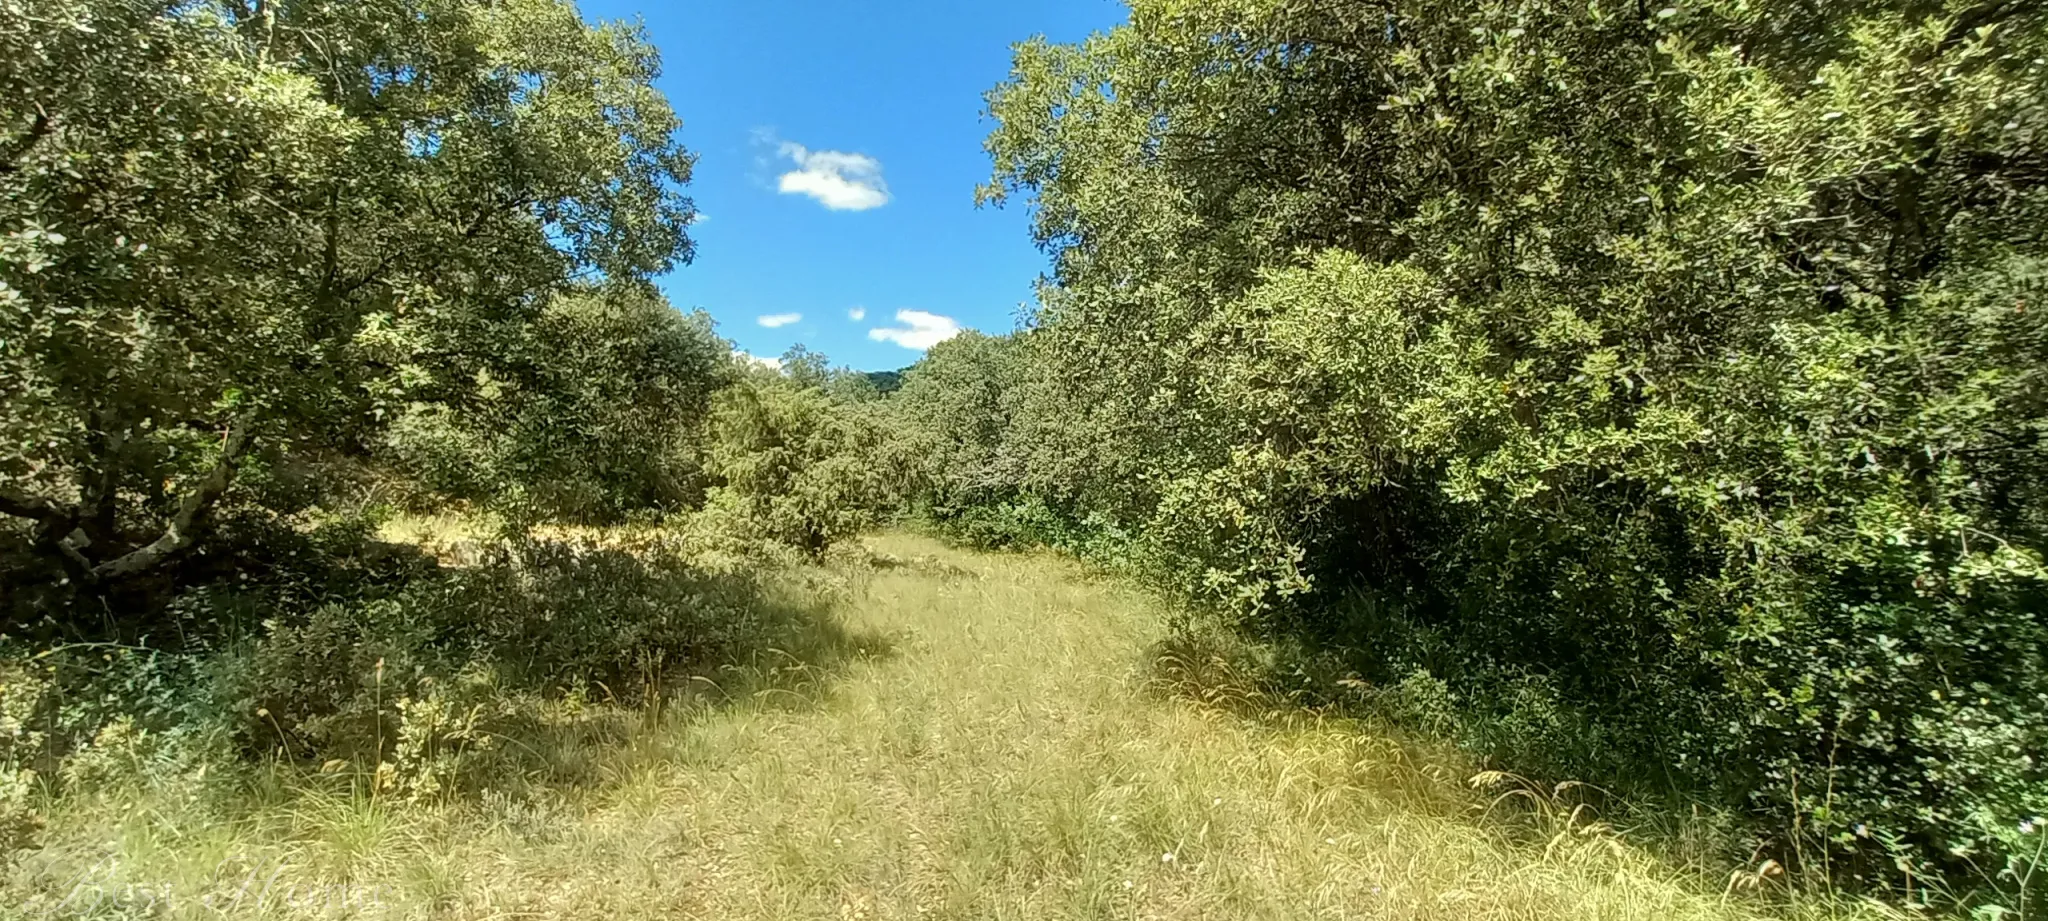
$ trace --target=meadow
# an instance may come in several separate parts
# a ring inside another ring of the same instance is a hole
[[[0,0],[0,911],[35,916],[914,918],[2040,918],[2048,901],[2048,118],[2048,4],[2010,0],[1131,0],[1092,35],[987,48],[983,182],[953,200],[1021,209],[1016,246],[1036,246],[1034,300],[1001,329],[992,297],[924,283],[978,272],[931,244],[967,241],[948,226],[859,215],[894,201],[870,153],[692,131],[680,113],[750,83],[665,74],[655,29],[577,0]],[[705,310],[669,297],[718,226],[772,240],[774,275]],[[843,263],[896,286],[775,294]],[[895,265],[790,249],[825,238],[875,244]],[[900,54],[879,65],[922,93],[946,66]],[[939,193],[906,175],[895,216]],[[727,214],[705,232],[695,188]]]
[[[662,707],[555,703],[544,725],[470,757],[524,749],[505,787],[421,797],[382,790],[372,773],[274,761],[219,789],[200,776],[156,774],[145,762],[110,767],[97,788],[54,805],[44,846],[21,859],[0,895],[19,917],[949,919],[1698,919],[1887,917],[1874,905],[1799,893],[1758,867],[1728,877],[1711,860],[1687,864],[1674,838],[1656,856],[1567,793],[1476,770],[1467,758],[1368,721],[1306,711],[1261,689],[1243,647],[1169,639],[1167,611],[1147,594],[1056,554],[984,554],[893,531],[869,536],[813,569],[785,574],[784,590],[805,595],[816,618],[790,627],[779,645],[681,679]]]

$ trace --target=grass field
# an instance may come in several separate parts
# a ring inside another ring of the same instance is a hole
[[[812,919],[1655,919],[1659,921],[1874,912],[1835,904],[1763,907],[1750,887],[1650,858],[1597,823],[1490,781],[1475,788],[1469,767],[1354,724],[1261,705],[1222,668],[1182,667],[1178,683],[1160,681],[1161,615],[1144,597],[1053,557],[975,555],[907,535],[869,537],[870,563],[841,565],[821,640],[701,677],[661,713],[582,711],[569,720],[583,729],[509,744],[546,745],[562,779],[422,801],[374,795],[349,777],[276,767],[232,810],[203,794],[204,778],[174,778],[59,806],[42,849],[9,876],[7,904],[34,917],[326,917]]]

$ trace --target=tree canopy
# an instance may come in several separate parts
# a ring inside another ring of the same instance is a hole
[[[1131,0],[1129,23],[1076,44],[1026,41],[992,93],[985,204],[1023,203],[1050,264],[1023,329],[950,338],[904,372],[854,373],[799,345],[772,364],[737,354],[705,314],[677,312],[651,282],[692,259],[691,166],[652,46],[635,26],[586,23],[570,0],[0,0],[0,590],[0,642],[29,617],[103,639],[145,612],[230,609],[182,567],[232,518],[237,564],[332,539],[365,555],[372,515],[337,510],[365,478],[438,506],[488,505],[512,521],[682,523],[642,557],[539,546],[517,527],[498,561],[455,576],[406,571],[340,601],[329,588],[262,586],[285,613],[233,638],[257,645],[258,685],[332,725],[275,729],[312,752],[367,725],[372,755],[385,755],[383,684],[364,697],[360,662],[412,657],[417,691],[483,661],[554,681],[616,681],[743,635],[751,588],[683,561],[706,548],[753,562],[809,560],[896,511],[986,545],[1051,544],[1147,577],[1185,617],[1261,638],[1309,703],[1363,702],[1452,732],[1496,767],[1708,803],[1742,818],[1753,854],[1818,860],[1842,881],[2039,889],[2037,818],[2048,790],[2048,182],[2048,7],[2014,0],[1710,0],[1675,6],[1556,0]],[[564,627],[538,587],[595,604]]]
[[[693,161],[676,139],[678,120],[654,85],[657,54],[631,27],[586,25],[569,2],[445,0],[174,2],[167,0],[8,0],[0,25],[0,402],[0,511],[37,522],[35,542],[83,581],[117,579],[153,569],[190,543],[241,467],[271,470],[309,453],[367,451],[387,424],[441,407],[463,413],[490,399],[535,322],[566,322],[549,304],[579,278],[625,288],[690,259],[691,202],[680,193]]]
[[[1474,742],[1518,768],[1562,778],[1656,779],[1748,810],[1764,829],[1811,829],[1853,873],[1952,872],[2002,864],[2048,786],[2037,752],[2048,746],[2043,494],[2048,351],[2041,315],[2048,221],[2048,26],[2038,5],[2000,2],[1638,5],[1530,0],[1135,0],[1129,24],[1076,44],[1020,44],[1011,78],[990,94],[991,202],[1025,199],[1053,265],[1028,332],[937,349],[910,373],[897,403],[921,440],[933,508],[978,523],[976,508],[1049,509],[1083,532],[1126,529],[1161,586],[1251,631],[1305,641],[1369,687],[1436,686],[1465,709]]]

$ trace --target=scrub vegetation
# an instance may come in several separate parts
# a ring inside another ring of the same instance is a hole
[[[568,0],[0,0],[0,912],[50,917],[1826,918],[2048,914],[2048,326],[2048,14],[2031,2],[1708,1],[1672,7],[1544,0],[1131,0],[1129,23],[1071,46],[1027,40],[989,101],[987,204],[1027,206],[1051,263],[1034,312],[1014,333],[961,333],[900,373],[858,374],[799,346],[774,366],[736,353],[707,317],[672,308],[652,281],[692,260],[689,152],[640,29],[585,21]]]

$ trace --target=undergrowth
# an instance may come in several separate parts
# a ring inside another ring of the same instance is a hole
[[[462,917],[975,918],[1561,918],[1883,918],[1882,908],[1793,887],[1768,864],[1729,869],[1645,846],[1597,791],[1535,786],[1369,716],[1314,705],[1273,681],[1268,652],[1232,641],[1171,633],[1161,608],[1123,583],[1046,554],[989,555],[952,550],[926,539],[888,534],[764,577],[759,597],[785,615],[746,646],[675,670],[644,694],[598,682],[553,685],[512,666],[403,683],[387,654],[381,712],[372,671],[369,732],[386,732],[382,760],[328,750],[309,758],[286,742],[230,757],[257,736],[224,731],[193,739],[118,720],[64,759],[68,776],[31,781],[38,848],[17,852],[0,896],[14,910],[41,917]],[[318,737],[273,711],[273,735]],[[496,578],[486,565],[452,580]]]

